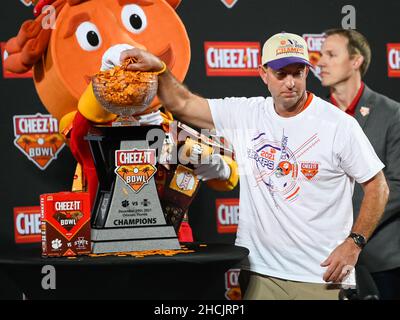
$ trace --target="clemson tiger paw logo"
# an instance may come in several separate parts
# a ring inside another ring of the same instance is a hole
[[[59,239],[55,239],[53,240],[52,240],[51,244],[52,248],[56,250],[60,249],[62,245],[62,241]]]

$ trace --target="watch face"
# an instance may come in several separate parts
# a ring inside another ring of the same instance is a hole
[[[350,237],[352,237],[356,244],[361,247],[365,246],[366,242],[366,241],[365,237],[359,234],[353,233],[352,234],[351,232]]]

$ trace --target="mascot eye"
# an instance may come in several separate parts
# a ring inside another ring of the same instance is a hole
[[[132,5],[127,5],[123,7],[121,15],[122,21],[124,26],[131,32],[137,34],[143,31],[147,26],[147,18],[143,10],[137,5]]]
[[[75,35],[81,48],[86,51],[93,51],[98,49],[101,45],[101,39],[100,34],[97,28],[93,23],[87,22],[82,22],[78,27],[75,33]]]

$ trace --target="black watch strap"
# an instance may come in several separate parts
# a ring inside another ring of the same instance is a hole
[[[363,249],[366,244],[366,239],[363,235],[356,233],[352,233],[354,232],[350,233],[349,237],[353,239],[354,243],[361,249]]]

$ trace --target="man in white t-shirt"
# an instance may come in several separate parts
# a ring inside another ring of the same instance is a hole
[[[226,137],[234,147],[240,175],[240,216],[236,244],[248,248],[250,252],[248,261],[242,265],[241,278],[249,280],[244,299],[338,299],[338,285],[345,280],[347,284],[354,284],[351,270],[357,260],[359,253],[381,217],[388,195],[388,189],[382,170],[384,166],[379,159],[356,121],[327,102],[306,91],[306,80],[310,66],[306,42],[299,36],[288,33],[279,33],[268,39],[263,48],[262,63],[259,67],[260,76],[273,97],[206,99],[192,93],[173,77],[168,70],[159,75],[158,95],[164,105],[179,119],[197,127],[217,130],[217,134]],[[122,52],[121,61],[131,57],[136,60],[128,68],[132,70],[151,71],[163,70],[164,63],[152,54],[138,49]],[[363,185],[365,194],[358,220],[353,224],[352,194],[355,181]]]

